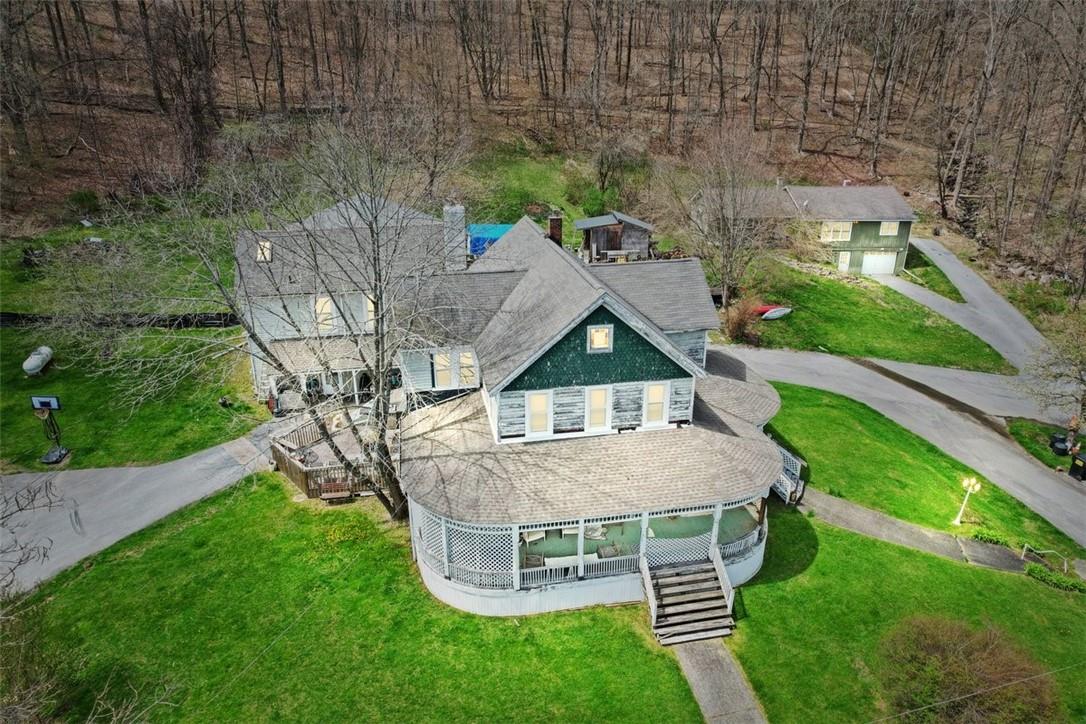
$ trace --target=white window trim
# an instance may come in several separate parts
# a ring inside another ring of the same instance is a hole
[[[458,370],[456,369],[457,355],[450,349],[433,350],[430,354],[430,358],[432,381],[432,389],[436,391],[457,389],[458,377]],[[448,367],[449,375],[449,385],[441,385],[438,381],[438,370],[435,358],[439,355],[446,355],[449,359]]]
[[[477,357],[472,347],[455,347],[451,348],[436,348],[428,351],[432,382],[431,391],[443,391],[465,389],[473,389],[479,387],[479,377],[480,371]],[[449,386],[438,385],[435,357],[440,354],[448,354],[450,359],[449,365],[451,376]],[[471,353],[475,375],[475,380],[468,385],[463,384],[461,373],[460,357],[462,353]]]
[[[258,241],[256,261],[262,263],[270,263],[272,260],[272,253],[273,253],[271,240],[266,238],[259,238]]]
[[[468,348],[458,348],[455,353],[455,359],[456,381],[461,388],[473,388],[478,386],[478,378],[479,372],[477,360],[473,350]],[[463,368],[462,361],[462,357],[466,354],[471,356],[472,363],[470,367],[473,372],[474,378],[469,384],[465,384],[462,373]]]
[[[363,294],[365,314],[365,318],[363,327],[366,334],[371,334],[375,333],[375,302],[373,298],[367,294]]]
[[[899,221],[884,221],[880,222],[879,235],[882,236],[892,236],[896,237],[899,233]],[[889,232],[885,231],[886,226],[893,224],[893,231]]]
[[[824,220],[820,230],[820,239],[824,242],[846,242],[851,240],[851,233],[854,223],[853,221],[833,220]],[[847,229],[834,229],[834,225],[839,226],[847,225]]]
[[[613,406],[613,385],[599,385],[597,386],[589,386],[584,388],[585,400],[584,433],[603,433],[610,432],[612,428]],[[591,391],[602,389],[606,391],[607,396],[606,405],[606,416],[604,426],[593,428],[590,424],[591,407],[590,402]]]
[[[671,380],[661,381],[645,382],[642,395],[642,427],[648,429],[661,428],[669,425],[669,413],[671,389]],[[664,386],[663,409],[663,419],[658,422],[649,422],[647,418],[648,408],[648,392],[649,386],[660,385]]]
[[[613,352],[614,342],[614,324],[601,324],[599,325],[591,325],[587,327],[586,342],[586,350],[588,354],[604,354]],[[608,330],[608,347],[605,349],[593,349],[591,343],[593,331],[600,328]]]
[[[524,391],[524,438],[529,440],[553,437],[554,421],[553,389]],[[547,401],[547,428],[545,432],[532,432],[530,429],[530,414],[529,396],[538,394],[546,395]]]

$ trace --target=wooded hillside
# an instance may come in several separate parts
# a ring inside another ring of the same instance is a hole
[[[508,0],[389,0],[382,2],[255,0],[10,0],[2,5],[2,79],[5,146],[4,207],[16,217],[82,188],[125,195],[193,184],[214,158],[216,137],[233,124],[247,120],[305,123],[305,119],[375,102],[423,105],[449,124],[464,122],[476,139],[523,138],[539,150],[590,149],[615,136],[658,154],[696,154],[708,131],[721,123],[747,123],[767,140],[778,174],[795,182],[889,182],[924,199],[919,205],[952,219],[1000,255],[1018,256],[1082,280],[1086,134],[1086,1],[887,2],[678,0]]]

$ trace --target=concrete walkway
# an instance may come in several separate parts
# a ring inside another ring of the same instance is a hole
[[[966,301],[962,303],[954,302],[900,277],[888,276],[877,276],[873,278],[946,317],[984,340],[1019,369],[1024,368],[1048,345],[1047,341],[1017,309],[987,284],[982,278],[942,245],[932,239],[912,238],[909,242],[929,257],[958,289]]]
[[[48,508],[29,511],[16,518],[17,534],[21,540],[51,542],[47,558],[22,567],[17,572],[17,585],[28,588],[177,510],[223,489],[250,473],[266,467],[267,425],[245,437],[205,450],[184,458],[155,466],[69,470],[46,473],[27,473],[0,477],[0,485],[9,493],[50,480],[58,503]]]
[[[727,352],[741,359],[755,371],[768,379],[814,387],[841,394],[866,404],[935,445],[947,454],[979,472],[1049,521],[1080,544],[1086,546],[1086,487],[1064,474],[1055,473],[1020,450],[991,426],[909,387],[847,359],[819,353],[728,346]]]
[[[813,511],[818,518],[832,525],[870,537],[911,548],[961,562],[1011,572],[1022,572],[1025,564],[1007,547],[958,537],[912,524],[812,488],[807,489],[799,506],[800,510]]]
[[[741,668],[731,652],[719,638],[678,644],[672,647],[676,654],[681,668],[701,709],[704,719],[710,724],[763,724],[767,721],[753,692]]]

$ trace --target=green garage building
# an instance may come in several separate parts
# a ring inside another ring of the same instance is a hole
[[[832,261],[840,271],[857,274],[898,274],[903,268],[908,248],[911,225],[916,218],[912,209],[897,190],[889,186],[782,186],[760,198],[761,215],[810,222],[817,225],[819,239],[830,247]]]

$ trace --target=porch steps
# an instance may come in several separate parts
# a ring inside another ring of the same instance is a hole
[[[657,619],[653,627],[656,638],[661,644],[668,645],[689,641],[727,636],[732,633],[735,623],[712,562],[701,563],[690,563],[652,569],[650,575],[653,589],[650,593],[655,597],[657,608]]]

